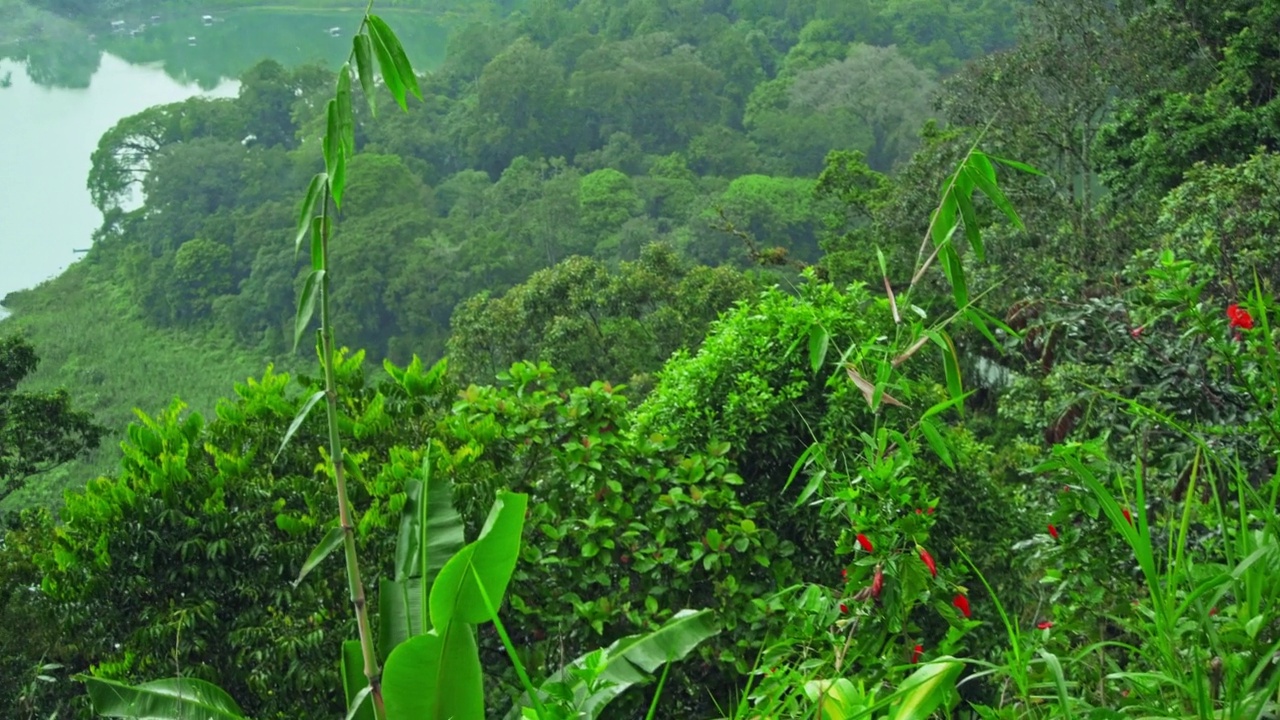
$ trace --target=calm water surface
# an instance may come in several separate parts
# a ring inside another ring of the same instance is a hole
[[[243,10],[206,24],[198,15],[176,18],[124,17],[129,32],[112,32],[110,27],[88,27],[80,37],[28,41],[26,48],[0,47],[0,300],[11,291],[31,287],[57,275],[78,257],[72,250],[87,247],[102,218],[91,202],[86,183],[92,153],[101,135],[122,119],[157,104],[177,102],[193,96],[227,97],[236,95],[239,84],[232,79],[266,56],[290,66],[317,60],[335,68],[345,59],[360,16],[353,12],[306,12]],[[443,59],[447,28],[428,17],[386,13],[416,67],[431,70]],[[339,37],[330,37],[330,28],[338,28]]]

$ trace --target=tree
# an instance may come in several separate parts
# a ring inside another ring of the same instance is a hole
[[[202,238],[195,238],[182,244],[175,253],[173,275],[180,297],[177,307],[180,321],[197,321],[208,317],[217,298],[232,293],[235,289],[235,279],[232,273],[232,255],[230,247],[218,242]]]
[[[156,106],[120,120],[101,137],[92,155],[88,183],[92,202],[104,213],[131,198],[132,191],[146,179],[157,154],[170,144],[198,137],[205,137],[238,142],[243,138],[243,127],[238,118],[233,100],[193,98],[182,102]]]
[[[732,269],[690,266],[665,245],[646,246],[638,261],[622,262],[614,271],[598,260],[575,256],[537,273],[499,297],[484,292],[459,305],[453,316],[449,348],[450,368],[467,381],[486,382],[518,360],[554,362],[566,376],[583,383],[601,379],[628,383],[657,370],[665,359],[677,350],[695,348],[711,321],[756,287],[748,277]]]
[[[481,166],[493,173],[500,171],[515,157],[523,155],[563,155],[568,137],[567,90],[563,69],[548,51],[538,47],[526,38],[521,38],[486,65],[478,84],[476,103],[479,130],[473,140]]]
[[[873,143],[866,156],[872,167],[884,171],[906,156],[915,146],[918,129],[931,115],[929,101],[935,85],[931,74],[917,67],[894,47],[877,47],[858,43],[850,46],[846,59],[800,73],[790,89],[792,102],[800,107],[825,112],[837,109],[847,110],[862,121],[870,132]]]
[[[615,232],[640,209],[641,202],[629,177],[623,173],[607,167],[582,177],[579,192],[581,211],[580,221],[585,232],[600,239],[605,235]]]
[[[1234,164],[1244,161],[1260,147],[1280,150],[1280,128],[1274,119],[1280,110],[1280,46],[1274,29],[1280,21],[1280,3],[1249,0],[1161,0],[1140,5],[1140,11],[1128,14],[1124,40],[1143,50],[1139,71],[1122,87],[1126,95],[1116,106],[1114,122],[1099,135],[1099,152],[1104,162],[1104,179],[1123,201],[1138,200],[1148,208],[1182,181],[1186,172],[1198,162]],[[1134,223],[1135,229],[1151,219],[1149,212]]]
[[[11,335],[0,339],[0,500],[24,486],[30,477],[72,460],[84,453],[97,447],[105,430],[95,422],[90,414],[73,408],[69,393],[64,389],[48,392],[18,391],[18,384],[36,370],[39,359],[33,346],[22,336]]]

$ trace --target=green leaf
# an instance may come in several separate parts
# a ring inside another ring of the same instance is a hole
[[[378,646],[384,654],[410,638],[423,632],[420,619],[423,606],[421,592],[417,588],[417,583],[397,581],[386,577],[380,577],[378,589]],[[415,588],[410,597],[410,587]]]
[[[941,247],[949,243],[950,236],[957,227],[956,219],[958,208],[954,199],[949,194],[934,211],[930,231],[936,245]]]
[[[892,706],[890,720],[926,720],[954,689],[956,679],[963,667],[963,662],[949,657],[939,659],[922,666],[906,679],[895,693],[899,697]]]
[[[962,403],[964,399],[973,394],[977,390],[972,390],[957,398],[951,398],[940,402],[931,407],[922,415],[921,419],[927,419],[948,409]]]
[[[932,449],[944,463],[950,469],[954,471],[955,467],[948,448],[944,440],[936,427],[932,423],[927,420],[922,419],[919,424],[921,430]]]
[[[407,89],[388,44],[381,31],[380,27],[386,27],[385,22],[373,23],[375,15],[368,18],[368,26],[371,44],[383,79],[396,102],[403,110],[407,111],[406,95]]]
[[[385,653],[408,638],[428,631],[431,626],[423,598],[430,597],[430,589],[441,568],[464,546],[464,530],[462,520],[454,508],[452,500],[452,486],[447,477],[432,478],[429,455],[424,459],[421,473],[425,480],[412,480],[406,483],[407,499],[401,514],[394,563],[394,580],[383,579],[380,591],[380,645]],[[422,492],[425,486],[427,491],[425,499]]]
[[[1042,177],[1047,177],[1044,173],[1032,166],[1021,162],[996,156],[987,156],[991,159],[1003,165]]]
[[[810,325],[809,336],[809,349],[810,361],[813,372],[817,373],[825,360],[829,345],[830,336],[828,331],[822,326],[818,324]]]
[[[355,697],[349,699],[348,704],[350,708],[344,720],[374,720],[373,707],[369,701],[371,696],[372,688],[367,685],[357,692]]]
[[[320,293],[320,287],[326,271],[322,269],[313,269],[307,276],[299,302],[295,323],[294,342],[294,351],[296,351],[302,336],[305,332],[313,316],[317,297]]]
[[[1014,207],[996,184],[993,170],[990,178],[980,170],[966,164],[964,171],[973,182],[1006,216],[1019,230],[1026,230]],[[989,160],[986,167],[990,168]]]
[[[154,681],[132,686],[110,680],[77,674],[74,678],[85,683],[94,712],[105,717],[135,718],[141,720],[189,720],[196,717],[205,720],[243,720],[242,711],[232,698],[220,688],[205,681],[189,678],[175,678]]]
[[[329,555],[343,543],[345,533],[342,527],[332,527],[310,554],[304,563],[297,578],[293,582],[293,586],[297,587],[307,575]]]
[[[339,150],[336,157],[332,175],[329,184],[335,207],[340,208],[342,196],[345,189],[346,153]]]
[[[939,255],[944,272],[952,287],[953,294],[957,307],[963,309],[969,305],[969,297],[965,275],[962,263],[952,244],[948,242],[940,248]]]
[[[797,459],[794,463],[788,478],[781,492],[785,493],[800,472],[808,463],[811,455],[821,452],[821,448],[819,443],[815,442],[807,447]]]
[[[396,71],[405,87],[416,96],[419,100],[423,99],[416,75],[398,38],[387,24],[379,17],[371,14],[368,19],[371,28],[375,33],[375,43],[379,41],[384,45],[395,67]],[[405,103],[401,102],[403,108]]]
[[[340,137],[344,155],[348,157],[353,156],[355,152],[354,143],[354,121],[351,96],[351,68],[349,63],[345,63],[339,72],[335,97],[337,104]]]
[[[1063,669],[1057,656],[1042,647],[1038,649],[1038,653],[1045,661],[1046,665],[1050,670],[1058,695],[1059,704],[1057,710],[1062,713],[1064,718],[1068,720],[1072,718],[1070,699]]]
[[[376,117],[376,89],[373,76],[372,48],[369,36],[362,32],[353,37],[353,54],[356,61],[356,65],[361,87],[369,108],[371,116]]]
[[[572,695],[584,698],[578,708],[581,720],[594,720],[610,701],[632,686],[643,684],[652,680],[652,673],[665,664],[683,659],[701,643],[720,632],[709,610],[686,610],[677,613],[652,632],[621,638],[603,651],[605,670],[599,675],[597,687],[588,696],[585,678],[570,669],[584,667],[590,654],[580,657],[548,678],[539,690],[540,697],[549,698],[551,685],[566,682]],[[524,708],[530,706],[530,698],[526,693],[505,716],[505,720],[519,720]]]
[[[311,226],[310,221],[328,175],[322,172],[314,175],[308,186],[302,208],[300,209],[296,228],[295,243],[295,259],[300,249],[301,243]]]
[[[323,141],[322,149],[326,170],[330,176],[332,176],[337,159],[341,152],[341,140],[337,104],[337,100],[331,98],[326,105],[326,131]]]
[[[807,681],[802,689],[810,701],[816,703],[821,702],[821,720],[848,720],[859,716],[858,711],[863,705],[859,702],[861,695],[851,681],[845,678],[839,678],[833,681],[825,679]]]
[[[326,218],[322,216],[316,216],[313,227],[310,251],[311,265],[313,270],[321,270],[325,269],[326,258],[324,251],[324,235],[323,230]]]
[[[993,333],[981,315],[973,310],[976,310],[970,306],[963,313],[964,317],[969,320],[992,345],[1003,352],[1003,346]]]
[[[501,606],[508,583],[517,561],[528,496],[523,494],[504,492],[496,500],[477,539],[463,548],[446,563],[437,576],[430,593],[429,603],[432,628],[447,628],[452,621],[477,624],[491,619],[475,583],[478,575],[495,607]]]
[[[388,657],[383,674],[382,690],[387,717],[419,720],[485,720],[483,678],[473,626],[462,622],[453,622],[441,635],[434,629],[429,633],[413,637],[397,646]]]
[[[977,218],[970,196],[966,193],[957,193],[954,197],[962,218],[966,237],[978,260],[985,261],[985,250],[980,229]]]
[[[319,390],[312,394],[306,401],[295,416],[283,438],[281,444],[274,457],[273,462],[277,459],[298,429],[305,420],[313,406],[324,396],[324,390]]]
[[[951,398],[963,398],[964,394],[961,374],[958,361],[958,353],[952,340],[946,332],[938,331],[930,332],[930,336],[942,350],[944,371],[949,394]],[[963,404],[958,404],[957,408],[963,417]]]
[[[367,678],[364,673],[362,647],[359,640],[347,640],[342,643],[341,670],[346,706],[349,710],[347,717],[352,720],[375,720],[375,713],[371,703],[363,702],[362,698],[367,696],[370,689]]]

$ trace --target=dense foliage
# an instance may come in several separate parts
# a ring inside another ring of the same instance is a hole
[[[238,387],[208,422],[175,404],[130,426],[118,469],[68,494],[56,518],[38,509],[11,518],[0,551],[0,668],[23,714],[88,710],[61,670],[132,683],[173,675],[216,681],[254,717],[332,717],[352,695],[337,663],[355,634],[344,572],[332,560],[292,585],[310,549],[334,534],[329,432],[341,434],[355,537],[375,618],[395,617],[403,511],[430,478],[447,486],[468,539],[492,530],[494,497],[527,497],[519,554],[496,628],[481,624],[476,641],[492,713],[506,709],[529,671],[539,683],[588,650],[658,628],[683,608],[709,608],[722,626],[667,677],[658,706],[661,717],[852,717],[957,656],[967,665],[960,684],[938,683],[931,698],[982,717],[1260,717],[1276,711],[1280,544],[1275,276],[1280,260],[1272,244],[1280,176],[1273,145],[1274,3],[1111,2],[1032,2],[1012,49],[1008,6],[975,2],[557,2],[534,1],[501,23],[464,28],[408,113],[371,113],[354,102],[351,155],[322,266],[293,256],[297,189],[335,152],[320,114],[335,80],[327,70],[262,64],[246,75],[240,98],[159,107],[123,121],[101,140],[89,185],[107,217],[87,267],[119,283],[151,326],[230,335],[263,351],[290,345],[300,268],[332,270],[326,328],[385,364],[367,372],[363,352],[336,351],[334,378],[267,373]],[[334,426],[308,415],[276,458],[290,420],[322,398],[332,402]],[[631,690],[611,710],[639,718],[651,695]],[[135,186],[146,194],[138,210],[116,207]]]

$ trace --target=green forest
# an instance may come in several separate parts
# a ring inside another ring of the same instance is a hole
[[[238,96],[156,106],[122,120],[99,139],[85,183],[104,219],[85,258],[53,280],[2,299],[12,316],[0,322],[0,699],[12,718],[642,718],[1259,718],[1280,716],[1280,333],[1274,328],[1280,212],[1280,0],[530,0],[515,4],[373,3],[356,30],[346,66],[256,64],[241,76]],[[439,68],[419,73],[396,37],[413,15],[378,16],[405,8],[455,17]],[[34,0],[0,5],[67,23],[103,8]]]

